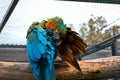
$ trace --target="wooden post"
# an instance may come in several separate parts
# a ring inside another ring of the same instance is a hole
[[[115,40],[117,39],[113,40],[112,47],[111,45],[112,51],[112,56],[117,56],[118,55],[117,46],[117,40]]]

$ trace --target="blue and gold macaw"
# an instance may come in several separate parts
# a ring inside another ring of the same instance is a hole
[[[48,19],[41,22],[33,22],[33,23],[29,28],[27,32],[27,44],[26,49],[27,47],[27,53],[31,69],[36,79],[37,80],[56,80],[56,77],[54,67],[54,60],[56,56],[60,56],[63,60],[68,62],[69,63],[74,67],[80,71],[82,71],[81,70],[75,58],[76,55],[83,53],[85,53],[86,44],[84,43],[83,39],[80,38],[76,32],[71,30],[70,28],[67,28],[63,21],[63,19],[58,17],[55,17]]]

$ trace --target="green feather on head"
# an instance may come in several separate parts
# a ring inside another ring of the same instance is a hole
[[[63,19],[56,16],[57,17],[54,17],[50,19],[49,18],[50,22],[52,19],[52,21],[55,25],[59,33],[60,37],[61,38],[65,38],[67,31],[66,25],[64,24]]]
[[[60,38],[63,38],[61,39],[65,38],[67,31],[66,25],[64,24],[63,19],[56,16],[57,17],[50,18],[46,20],[44,20],[40,22],[33,22],[29,28],[27,34],[30,32],[35,25],[39,26],[40,29],[45,29],[46,27],[46,25],[44,24],[48,23],[52,23],[53,25],[51,26],[55,25],[53,26],[57,28],[55,29],[57,29],[60,36]]]

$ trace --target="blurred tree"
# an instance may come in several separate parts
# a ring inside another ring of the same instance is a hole
[[[83,39],[84,36],[85,41],[89,44],[93,44],[94,45],[102,41],[102,38],[103,36],[101,32],[106,25],[107,24],[105,18],[101,16],[99,17],[94,17],[92,14],[92,18],[89,19],[88,23],[85,23],[81,24],[80,33],[83,35],[81,35]]]
[[[67,27],[72,28],[70,29],[75,30],[74,25],[72,24],[67,24]]]
[[[81,26],[80,33],[82,34],[80,34],[82,38],[86,38],[88,34],[88,30],[87,27],[84,26],[88,26],[86,25],[88,24],[84,23],[79,26]]]
[[[105,32],[103,34],[103,40],[107,39],[113,36],[120,34],[120,26],[116,25],[114,25],[110,28],[105,30]]]
[[[112,33],[113,36],[119,34],[119,32],[120,26],[116,25],[112,26],[111,30],[112,28],[112,31],[113,35]]]
[[[120,26],[118,25],[114,25],[111,27],[109,26],[111,28],[109,28],[105,30],[103,29],[107,27],[109,27],[107,26],[115,22],[114,20],[112,23],[108,24],[107,23],[107,22],[103,16],[97,17],[96,17],[93,15],[91,15],[91,18],[87,21],[89,22],[80,24],[80,35],[83,39],[84,37],[85,42],[89,45],[94,45],[99,43],[104,40],[116,35],[120,34]],[[116,22],[118,20],[117,18]]]
[[[103,34],[102,40],[103,39],[104,40],[110,38],[112,36],[111,29],[106,29],[104,33]]]

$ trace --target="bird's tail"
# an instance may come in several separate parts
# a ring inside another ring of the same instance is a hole
[[[56,77],[54,69],[54,58],[52,58],[49,54],[47,55],[43,55],[43,56],[40,61],[39,64],[41,66],[38,66],[39,68],[38,67],[39,71],[39,76],[38,80],[56,80]]]

